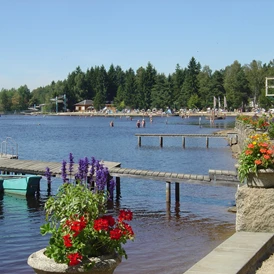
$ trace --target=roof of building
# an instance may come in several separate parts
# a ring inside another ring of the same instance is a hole
[[[90,106],[93,105],[93,101],[91,100],[84,100],[80,102],[75,104],[75,105],[79,105],[84,106],[82,105],[86,106]]]

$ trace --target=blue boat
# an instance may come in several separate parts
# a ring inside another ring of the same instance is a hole
[[[1,192],[19,195],[32,196],[39,192],[40,188],[40,181],[42,177],[43,176],[31,175],[0,175],[0,194]]]

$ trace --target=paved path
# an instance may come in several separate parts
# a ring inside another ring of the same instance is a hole
[[[192,267],[184,273],[187,274],[241,274],[254,273],[259,261],[262,260],[263,256],[269,251],[274,244],[274,233],[245,232],[237,232],[217,247],[211,252]],[[270,273],[272,274],[274,273],[274,271]],[[260,274],[266,274],[265,272]]]

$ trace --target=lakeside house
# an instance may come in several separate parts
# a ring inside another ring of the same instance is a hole
[[[75,104],[74,107],[75,105],[75,111],[78,112],[85,112],[93,110],[93,101],[91,100],[84,100],[80,102]]]

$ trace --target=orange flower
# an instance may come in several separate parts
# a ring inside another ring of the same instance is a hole
[[[253,162],[257,165],[259,165],[263,162],[259,159],[258,159]]]
[[[245,153],[247,155],[251,155],[252,153],[252,151],[250,150],[246,150]]]
[[[263,148],[261,148],[260,151],[262,153],[266,153],[267,151],[267,149]]]
[[[261,143],[260,146],[264,147],[268,147],[268,144],[266,143]]]
[[[248,148],[254,148],[254,144],[250,143],[249,145],[248,143]]]
[[[270,160],[270,156],[266,154],[267,155],[263,155],[264,159],[268,160],[269,158]]]

